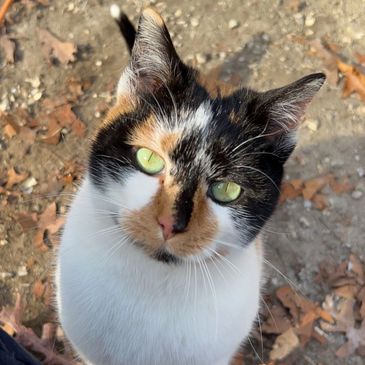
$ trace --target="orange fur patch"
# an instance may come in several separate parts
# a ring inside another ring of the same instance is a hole
[[[217,232],[217,220],[209,206],[204,191],[204,187],[200,186],[197,190],[194,197],[194,206],[191,218],[186,231],[178,234],[166,242],[163,240],[160,227],[158,223],[157,219],[161,214],[165,214],[169,215],[173,214],[173,206],[180,189],[181,188],[172,181],[165,181],[152,201],[140,210],[131,212],[124,217],[122,223],[123,228],[130,234],[132,238],[139,242],[145,250],[151,256],[164,247],[171,253],[178,256],[189,256],[201,253],[202,249],[209,244],[214,238]]]

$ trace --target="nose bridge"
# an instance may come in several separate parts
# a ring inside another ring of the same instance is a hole
[[[194,197],[196,189],[197,184],[192,181],[187,181],[184,185],[177,196],[174,205],[174,217],[175,219],[174,230],[180,232],[185,230],[189,223],[194,207]]]

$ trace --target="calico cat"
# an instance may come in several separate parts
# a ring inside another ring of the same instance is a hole
[[[92,143],[87,173],[69,212],[58,254],[56,280],[59,317],[65,333],[82,359],[89,365],[228,365],[235,352],[248,335],[258,312],[263,253],[260,231],[273,212],[279,196],[284,164],[295,147],[297,128],[306,107],[326,79],[322,73],[312,74],[284,87],[264,92],[243,88],[233,89],[221,83],[205,79],[199,72],[184,64],[177,54],[163,20],[160,15],[149,7],[142,12],[137,31],[115,5],[112,13],[117,20],[131,50],[131,59],[118,84],[117,102],[100,126]]]

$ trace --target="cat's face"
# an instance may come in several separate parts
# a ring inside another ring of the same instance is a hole
[[[185,66],[177,56],[162,18],[149,8],[142,13],[130,63],[119,82],[117,105],[111,110],[93,143],[90,161],[89,173],[95,186],[110,204],[108,208],[125,235],[154,259],[166,262],[177,262],[182,259],[213,255],[216,250],[220,254],[234,245],[243,247],[251,243],[272,213],[277,202],[283,171],[283,165],[295,146],[295,130],[306,106],[323,83],[324,74],[311,75],[283,88],[261,93],[246,89],[230,90],[217,84],[208,88],[208,82],[195,71]]]

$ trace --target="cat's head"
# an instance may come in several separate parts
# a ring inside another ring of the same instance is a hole
[[[213,255],[214,251],[232,246],[247,246],[252,242],[273,211],[278,200],[283,172],[283,165],[295,147],[297,128],[306,107],[325,80],[325,76],[320,73],[307,76],[287,86],[265,92],[258,92],[244,88],[231,89],[224,85],[208,82],[197,72],[183,63],[176,52],[163,19],[151,9],[145,9],[141,16],[130,62],[119,81],[117,105],[111,110],[93,142],[90,159],[89,172],[93,185],[109,204],[108,208],[126,236],[153,258],[166,262],[176,262],[182,259]]]

